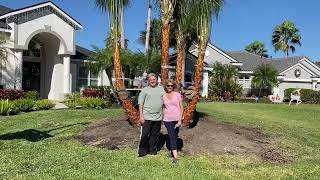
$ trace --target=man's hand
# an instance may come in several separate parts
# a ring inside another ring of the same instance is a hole
[[[139,122],[142,126],[143,125],[145,121],[143,116],[140,116]]]

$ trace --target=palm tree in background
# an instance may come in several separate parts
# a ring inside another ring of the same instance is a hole
[[[259,41],[255,41],[253,42],[247,46],[245,47],[245,51],[258,55],[262,57],[267,57],[265,58],[269,57],[267,53],[267,50],[265,48],[265,44],[263,42]]]
[[[272,89],[270,88],[275,87],[278,85],[278,81],[277,78],[278,72],[272,65],[268,64],[262,64],[254,71],[253,76],[254,76],[252,80],[254,87],[258,88],[259,90],[259,96],[260,98],[262,88],[263,89]]]
[[[149,50],[150,34],[151,25],[152,21],[152,0],[148,0],[148,10],[147,25],[146,31],[145,42],[144,40],[145,44],[145,54],[146,52],[146,55]]]
[[[272,43],[276,52],[280,50],[284,52],[286,59],[289,55],[289,51],[291,51],[293,54],[295,51],[295,45],[297,45],[301,46],[301,34],[300,36],[299,31],[296,27],[294,23],[288,20],[286,20],[281,24],[277,26],[276,27],[273,32],[272,39]]]
[[[122,68],[120,60],[120,52],[119,43],[120,33],[123,25],[121,22],[122,10],[123,12],[127,1],[125,0],[96,0],[96,6],[104,12],[108,12],[110,20],[110,36],[113,42],[113,47],[114,51],[113,53],[115,77],[116,79],[116,89],[118,92],[119,97],[122,103],[122,105],[126,111],[132,124],[137,124],[139,119],[139,115],[138,112],[133,105],[126,92],[125,91],[125,86],[124,81],[122,75]]]
[[[196,66],[195,77],[195,94],[192,98],[187,107],[184,114],[184,124],[189,125],[192,118],[193,113],[199,100],[200,96],[201,83],[202,79],[202,74],[204,66],[204,58],[205,52],[209,39],[211,32],[212,23],[213,17],[217,17],[222,8],[224,4],[224,0],[191,0],[191,6],[192,8],[191,12],[197,28],[197,33],[199,38],[198,41],[198,58]]]
[[[170,42],[169,44],[170,30],[170,23],[171,23],[174,10],[175,6],[177,0],[157,0],[157,3],[160,5],[161,9],[162,30],[162,44],[161,67],[161,81],[164,82],[168,79],[168,69],[167,67],[169,63],[169,50]]]

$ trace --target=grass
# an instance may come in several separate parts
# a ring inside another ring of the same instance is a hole
[[[214,120],[231,122],[247,126],[258,127],[275,138],[278,146],[285,149],[294,156],[294,162],[283,165],[270,163],[255,159],[246,159],[234,156],[186,156],[182,158],[178,165],[172,165],[165,151],[161,151],[159,156],[153,157],[148,156],[143,159],[137,158],[135,150],[128,150],[110,151],[83,145],[74,139],[74,135],[76,135],[90,123],[99,121],[104,118],[115,119],[124,118],[125,114],[120,109],[102,110],[68,110],[33,112],[16,116],[0,117],[0,179],[175,179],[179,178],[188,179],[317,179],[320,175],[320,143],[320,106],[310,105],[295,106],[279,105],[253,104],[211,103],[207,104],[200,104],[198,110],[207,114]]]

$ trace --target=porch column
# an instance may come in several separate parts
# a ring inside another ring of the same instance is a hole
[[[65,94],[70,93],[71,93],[70,82],[70,56],[64,56],[63,59],[64,70],[64,74],[63,78],[64,76],[63,82],[64,80],[64,92]]]
[[[316,88],[317,84],[317,80],[313,79],[312,80],[312,90],[316,90],[317,86]]]
[[[15,76],[15,80],[14,85],[16,89],[21,90],[22,90],[22,85],[23,69],[23,50],[15,50],[14,53],[16,60]]]
[[[202,95],[203,97],[207,97],[208,95],[208,90],[209,80],[208,71],[204,71],[203,73],[202,88]]]

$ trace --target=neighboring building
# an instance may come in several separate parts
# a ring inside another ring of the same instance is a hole
[[[101,73],[100,77],[95,77],[90,73],[85,65],[86,59],[92,52],[91,51],[76,45],[76,37],[77,31],[83,28],[81,24],[53,3],[50,1],[15,10],[0,5],[0,32],[5,32],[10,38],[10,42],[5,46],[10,50],[7,59],[1,61],[0,78],[0,85],[7,89],[11,88],[20,89],[27,91],[32,90],[37,90],[40,94],[41,98],[47,98],[53,100],[63,100],[65,94],[75,91],[84,86],[93,85],[110,85],[105,73]]]
[[[295,57],[271,59],[262,57],[248,52],[226,52],[209,43],[205,53],[205,67],[209,70],[215,62],[219,62],[223,64],[231,64],[238,67],[239,71],[239,82],[247,93],[251,88],[251,83],[253,76],[253,72],[260,64],[270,64],[277,69],[279,73],[278,78],[279,82],[279,86],[273,89],[273,94],[278,95],[282,98],[284,97],[284,90],[288,88],[303,88],[316,90],[320,90],[320,63],[316,64],[306,57],[300,56]],[[186,60],[185,73],[185,81],[188,82],[193,79],[193,71],[194,73],[198,51],[196,44],[190,48],[190,50]],[[204,71],[203,78],[203,87],[202,96],[208,96],[208,85],[209,79],[207,71]],[[173,55],[171,61],[171,70],[170,74],[174,74],[175,62],[175,55]]]

